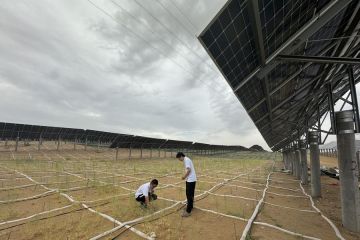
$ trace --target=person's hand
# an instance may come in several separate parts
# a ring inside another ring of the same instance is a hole
[[[185,176],[181,176],[183,177],[180,179],[185,180]]]

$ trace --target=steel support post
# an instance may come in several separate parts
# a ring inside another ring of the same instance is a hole
[[[301,140],[300,143],[301,162],[301,182],[303,185],[307,185],[308,183],[308,172],[307,157],[306,142],[303,140]]]
[[[77,140],[75,137],[74,142],[74,144],[73,149],[76,150],[76,146]]]
[[[19,137],[16,138],[15,148],[15,152],[17,152],[18,148]]]
[[[292,174],[295,178],[296,176],[296,170],[297,172],[296,168],[297,164],[296,166],[296,150],[294,144],[291,149],[292,169]]]
[[[309,139],[310,149],[310,155],[311,175],[311,196],[314,197],[321,197],[321,184],[320,161],[319,152],[320,154],[319,147],[319,133],[315,131],[311,132],[309,132]]]
[[[129,149],[129,159],[131,159],[132,155],[132,149],[130,144]]]
[[[358,150],[356,153],[357,160],[358,172],[358,176],[360,176],[360,153]]]
[[[286,169],[286,159],[285,152],[282,152],[283,164],[285,171]]]
[[[119,147],[116,147],[116,155],[115,159],[118,160],[118,157]]]
[[[354,232],[360,232],[360,196],[358,182],[358,168],[356,159],[355,146],[354,119],[354,114],[352,110],[337,112],[336,115],[337,133],[338,161],[340,176],[341,205],[342,215],[342,223],[344,227]]]
[[[141,145],[140,150],[140,157],[142,160],[143,156],[143,145]]]
[[[291,155],[289,148],[286,153],[287,159],[288,170],[291,172],[292,172],[292,168],[291,157]]]
[[[57,152],[59,150],[60,146],[60,138],[59,136],[57,143]]]
[[[295,152],[295,162],[296,168],[295,175],[296,179],[300,180],[301,178],[301,163],[300,165],[301,158],[300,145],[299,147],[300,143],[298,141],[298,145],[297,148]]]
[[[283,154],[283,158],[284,168],[286,170],[288,170],[287,159],[287,153],[285,149],[284,149],[282,153]]]
[[[357,98],[356,89],[355,84],[356,84],[354,79],[353,72],[353,68],[350,64],[348,67],[349,83],[351,96],[352,102],[352,106],[354,118],[355,126],[355,132],[358,133],[360,132],[359,116],[359,112]]]
[[[285,157],[285,166],[286,170],[291,170],[290,161],[290,156],[289,151],[287,148],[285,153],[284,151]]]
[[[85,142],[84,148],[86,152],[87,151],[88,139],[86,137]]]
[[[285,168],[286,170],[290,170],[290,158],[289,149],[285,149],[284,155],[285,163]]]
[[[152,158],[152,147],[151,145],[150,152],[150,158]]]

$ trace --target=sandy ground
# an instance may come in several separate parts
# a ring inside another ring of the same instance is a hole
[[[321,176],[321,185],[322,197],[314,200],[316,205],[326,216],[332,220],[341,231],[341,232],[346,239],[360,239],[360,234],[356,234],[349,231],[342,227],[341,222],[341,209],[340,188],[338,179],[331,178],[327,176]],[[305,188],[309,195],[311,191],[310,185]]]
[[[30,152],[32,159],[28,158],[30,149],[21,146],[20,152],[13,156],[9,153],[0,153],[0,162],[27,174],[38,181],[44,182],[53,188],[62,188],[61,192],[67,193],[77,201],[96,201],[87,204],[96,210],[122,222],[145,216],[149,218],[132,226],[146,234],[154,232],[158,239],[189,239],[193,240],[212,239],[239,239],[249,218],[261,198],[265,187],[271,161],[258,161],[252,156],[238,156],[235,162],[215,158],[208,162],[195,159],[195,165],[199,176],[195,195],[205,194],[196,198],[195,207],[190,218],[180,218],[183,205],[172,208],[161,214],[152,215],[153,213],[170,206],[173,202],[161,199],[152,203],[148,209],[142,209],[132,195],[140,184],[154,177],[159,179],[160,185],[156,192],[158,196],[177,201],[186,199],[183,181],[179,183],[183,165],[172,159],[154,159],[123,161],[114,162],[114,151],[74,150],[72,144],[64,144],[61,151],[54,151],[55,144],[48,145],[47,150]],[[47,219],[36,218],[30,221],[24,221],[19,224],[1,225],[3,221],[16,219],[71,204],[57,193],[43,198],[16,203],[0,205],[0,238],[8,240],[15,239],[88,239],[116,226],[115,223],[83,208],[79,204],[75,204],[68,210],[45,215]],[[275,171],[270,177],[269,188],[265,195],[265,201],[255,221],[272,225],[274,227],[253,224],[250,235],[250,239],[300,239],[274,228],[276,227],[302,234],[323,239],[336,239],[332,227],[311,207],[310,200],[302,192],[298,181],[293,176]],[[338,180],[323,177],[323,197],[316,200],[316,204],[338,227],[347,240],[358,239],[358,235],[352,234],[341,227],[341,219]],[[0,187],[4,188],[32,183],[14,173],[0,166]],[[9,200],[22,196],[29,196],[38,194],[39,186],[8,190],[0,190],[0,196]],[[103,239],[143,239],[131,231],[121,228]],[[65,190],[74,187],[87,187],[79,190]],[[276,162],[276,170],[281,169],[281,162]],[[227,181],[240,174],[244,174],[235,180]],[[126,157],[129,152],[122,150],[122,156]],[[66,174],[65,172],[76,173],[79,177]],[[223,185],[213,188],[217,183],[223,183]],[[205,193],[211,189],[213,194]],[[122,187],[129,188],[133,191],[123,189]],[[139,150],[131,150],[135,154]],[[330,158],[328,161],[337,162]],[[215,212],[204,211],[207,209]],[[124,194],[127,196],[115,196]]]
[[[320,156],[320,164],[321,166],[325,166],[333,168],[334,167],[338,167],[338,159],[336,157],[332,157]]]

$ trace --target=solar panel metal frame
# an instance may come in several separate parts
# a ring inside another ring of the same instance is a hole
[[[341,39],[345,33],[352,34],[359,21],[359,3],[348,0],[335,0],[318,2],[320,7],[314,10],[314,14],[311,19],[298,28],[301,30],[295,32],[270,55],[264,52],[264,29],[259,18],[259,8],[257,0],[241,1],[248,7],[243,7],[254,14],[248,24],[252,25],[254,36],[253,41],[257,48],[257,57],[260,63],[255,71],[240,80],[238,86],[228,79],[229,74],[224,73],[229,70],[224,67],[224,63],[213,55],[209,48],[208,43],[216,42],[217,36],[212,40],[205,38],[213,28],[223,12],[230,11],[231,4],[238,0],[229,0],[217,14],[199,36],[199,40],[214,62],[257,127],[267,143],[275,151],[285,146],[288,140],[292,141],[305,133],[306,129],[298,130],[302,127],[299,122],[304,120],[306,114],[311,113],[299,104],[307,105],[308,109],[313,109],[316,104],[310,94],[317,95],[322,99],[327,93],[320,88],[313,92],[310,88],[320,86],[323,76],[316,76],[323,71],[329,71],[328,66],[317,66],[312,63],[293,63],[274,61],[275,57],[280,53],[300,54],[304,52],[326,56],[339,56],[338,48],[345,49],[345,40]],[[344,82],[348,73],[344,72],[329,82],[333,85],[338,85],[333,89],[343,95],[349,89]],[[295,108],[294,115],[297,122],[296,137],[293,136],[294,132],[293,124],[277,120],[280,113],[288,118],[294,118],[288,113],[290,108]],[[357,58],[359,53],[358,44],[353,43],[345,52],[347,56]],[[340,40],[334,40],[323,43],[314,42],[320,37],[340,37]],[[309,38],[313,43],[310,47],[311,51],[307,51],[304,41]],[[312,112],[307,121],[314,124],[315,117]],[[323,116],[328,109],[322,104],[320,112]],[[355,82],[359,81],[359,71],[355,68]],[[228,46],[222,46],[218,51],[224,51]],[[306,98],[306,102],[302,100],[300,93]],[[335,96],[335,101],[339,100],[341,96]],[[263,128],[271,122],[269,129]],[[295,67],[291,71],[287,65]],[[267,1],[266,4],[273,3],[276,1]],[[276,129],[273,124],[281,126]],[[275,112],[272,105],[276,105]],[[301,93],[296,91],[302,89]],[[284,65],[283,69],[278,68]],[[279,136],[279,129],[282,129]],[[272,79],[277,79],[275,83]],[[230,38],[229,42],[234,41]]]

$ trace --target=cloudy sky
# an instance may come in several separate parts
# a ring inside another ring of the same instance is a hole
[[[138,135],[194,141],[216,144],[232,144],[248,146],[257,144],[268,147],[241,105],[196,38],[223,5],[226,0],[212,0],[210,5],[208,0],[155,0],[151,1],[137,0],[16,0],[2,0],[0,7],[0,103],[1,117],[0,121],[91,129]]]

